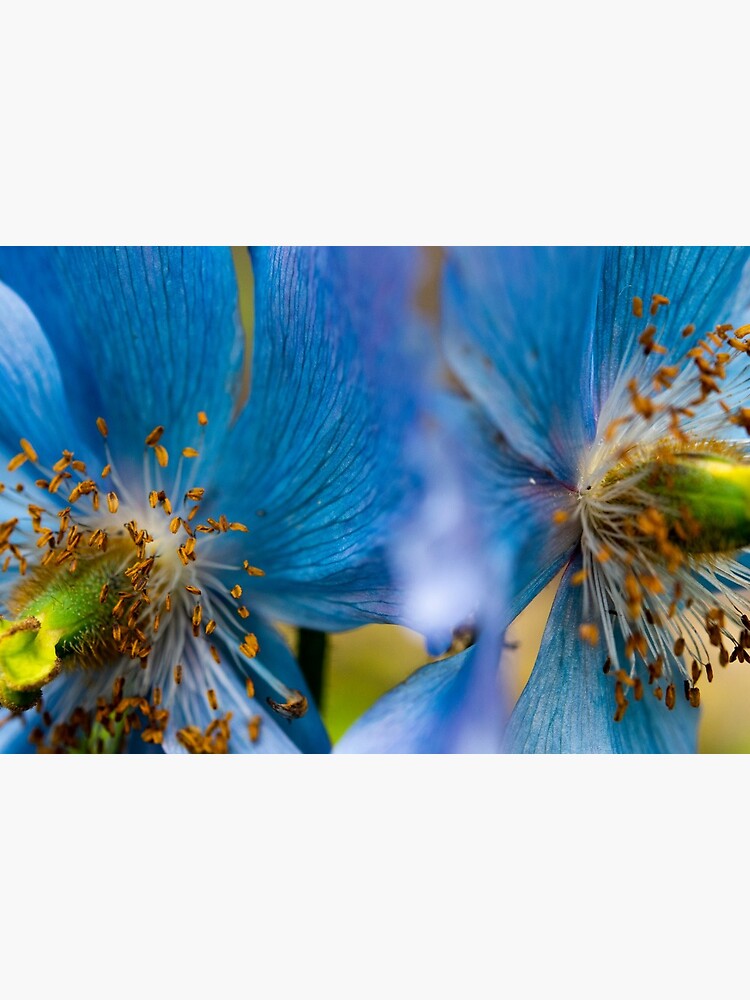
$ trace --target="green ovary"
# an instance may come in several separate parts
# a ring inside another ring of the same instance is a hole
[[[653,462],[639,487],[657,500],[673,533],[678,537],[680,546],[685,553],[700,554],[731,552],[750,546],[750,466],[720,455],[679,453],[671,457],[669,462]]]
[[[0,705],[17,710],[25,710],[38,702],[42,688],[58,674],[66,659],[83,650],[89,650],[96,658],[97,650],[110,644],[112,612],[116,597],[112,592],[117,586],[117,567],[113,559],[103,556],[84,561],[73,574],[64,569],[34,571],[21,584],[13,599],[14,620],[0,619]],[[101,602],[102,588],[106,582],[111,592]]]

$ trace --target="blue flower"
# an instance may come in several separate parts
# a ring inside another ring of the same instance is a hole
[[[747,381],[748,252],[736,248],[464,249],[447,254],[444,288],[444,350],[454,378],[466,391],[460,420],[452,422],[468,460],[471,493],[488,529],[484,563],[495,583],[478,613],[480,639],[470,650],[423,668],[379,702],[342,740],[339,750],[507,750],[519,752],[690,752],[696,747],[701,685],[712,680],[716,663],[750,660],[750,623],[737,590],[750,584],[743,560],[750,546]],[[560,570],[564,570],[532,675],[508,721],[495,676],[500,637],[508,624]]]
[[[254,250],[254,342],[239,320],[237,282],[231,252],[222,248],[14,249],[0,252],[0,457],[8,468],[0,498],[0,555],[5,573],[0,590],[0,698],[4,703],[0,748],[18,751],[36,744],[74,749],[97,739],[111,747],[139,732],[148,745],[190,751],[327,751],[330,743],[299,667],[271,621],[327,630],[399,617],[385,544],[408,495],[400,476],[402,436],[413,406],[408,363],[394,363],[393,344],[403,340],[416,272],[415,258],[408,250]]]

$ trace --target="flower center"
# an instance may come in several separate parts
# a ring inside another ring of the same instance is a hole
[[[658,364],[663,353],[654,321],[637,337],[642,349],[618,381],[601,414],[597,438],[583,462],[578,491],[571,494],[571,508],[556,513],[555,521],[580,519],[582,567],[573,575],[573,583],[584,587],[584,616],[579,635],[594,647],[603,643],[607,656],[603,669],[615,678],[615,721],[623,719],[631,694],[637,702],[648,688],[672,710],[680,682],[687,700],[696,708],[700,702],[699,678],[713,679],[712,654],[723,667],[733,660],[750,661],[750,620],[740,606],[740,590],[750,586],[750,574],[737,555],[750,545],[750,464],[746,442],[737,439],[739,427],[750,433],[750,411],[742,407],[746,391],[746,358],[750,326],[735,330],[728,324],[719,325],[687,350],[683,364]],[[650,310],[652,318],[670,303],[664,296],[654,295]],[[633,316],[643,317],[643,301],[633,299]],[[691,324],[681,332],[692,344],[695,330]]]
[[[134,495],[132,479],[126,483],[118,475],[109,450],[107,425],[101,417],[96,423],[104,440],[107,462],[97,478],[69,450],[49,469],[44,469],[32,444],[22,439],[20,452],[7,466],[12,473],[28,462],[42,474],[34,483],[44,499],[39,503],[26,503],[27,484],[20,483],[6,495],[20,507],[19,516],[0,524],[0,555],[3,572],[18,571],[6,600],[11,619],[0,618],[0,704],[20,712],[40,702],[42,688],[66,668],[108,665],[132,677],[127,665],[142,669],[146,682],[129,686],[132,692],[151,691],[153,704],[129,694],[121,676],[115,680],[113,699],[98,699],[118,721],[133,707],[146,713],[151,742],[161,742],[168,714],[163,708],[183,682],[184,664],[197,661],[189,646],[196,640],[207,643],[211,662],[221,664],[218,643],[261,676],[281,696],[279,710],[291,704],[299,716],[307,706],[302,696],[279,683],[255,658],[259,647],[255,636],[242,626],[249,615],[239,578],[228,589],[216,573],[236,570],[236,575],[261,576],[263,571],[230,554],[228,565],[217,561],[213,548],[219,538],[248,529],[222,514],[207,516],[204,510],[207,489],[189,482],[189,464],[199,457],[198,448],[184,448],[169,493],[160,485],[170,458],[162,441],[164,428],[156,427],[145,439],[143,496]],[[191,725],[177,736],[193,752],[215,752],[211,747],[227,745],[231,712],[205,733]],[[209,685],[205,693],[212,711],[218,708],[216,692]],[[248,675],[247,692],[251,698],[255,690]],[[198,426],[205,427],[208,419],[200,412]],[[254,719],[255,740],[260,718]]]

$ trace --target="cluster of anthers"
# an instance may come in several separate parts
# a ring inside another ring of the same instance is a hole
[[[699,679],[713,680],[712,657],[722,666],[734,661],[750,662],[750,619],[740,606],[743,591],[750,587],[750,572],[738,558],[750,543],[750,465],[743,430],[750,435],[750,410],[740,405],[747,396],[747,365],[736,363],[750,352],[750,326],[719,325],[699,339],[692,324],[681,331],[690,346],[680,364],[653,364],[667,351],[658,341],[657,317],[670,301],[658,293],[651,298],[650,320],[639,336],[640,351],[621,373],[600,417],[598,437],[584,460],[578,485],[571,489],[570,505],[554,513],[555,523],[580,521],[582,563],[572,582],[585,588],[581,638],[595,647],[603,644],[607,657],[602,669],[615,680],[615,722],[623,719],[631,697],[639,702],[648,690],[670,710],[682,694],[694,708],[700,704]],[[643,300],[634,297],[631,311],[638,320],[644,316]]]
[[[34,485],[50,499],[38,504],[25,502],[23,483],[0,487],[24,512],[0,524],[0,555],[3,573],[14,570],[5,594],[10,619],[0,618],[0,703],[17,714],[35,706],[47,728],[33,728],[30,739],[41,750],[121,748],[130,732],[139,732],[144,742],[162,744],[173,704],[185,684],[194,692],[200,678],[188,668],[199,660],[188,647],[193,640],[206,642],[214,664],[222,663],[215,636],[222,636],[222,647],[245,667],[247,698],[256,697],[252,673],[263,678],[282,700],[266,699],[273,709],[289,719],[303,715],[308,705],[303,695],[282,685],[256,658],[259,648],[255,635],[240,626],[250,616],[239,581],[227,592],[214,571],[237,569],[253,577],[264,573],[246,560],[235,566],[213,560],[209,542],[231,532],[248,532],[245,524],[203,514],[205,487],[184,485],[190,462],[200,457],[197,448],[184,448],[169,493],[161,485],[170,458],[162,440],[165,428],[158,426],[145,439],[144,476],[145,497],[137,497],[118,474],[109,449],[107,424],[100,417],[96,424],[104,442],[107,463],[96,480],[83,462],[67,449],[50,469],[45,468],[31,442],[21,439],[21,451],[7,465],[11,474],[29,462],[41,476]],[[43,704],[42,688],[65,669],[96,670],[99,679],[95,707],[69,705],[53,719]],[[227,753],[230,744],[232,711],[214,717],[205,730],[193,725],[182,726],[175,736],[192,753]],[[248,735],[253,743],[259,738],[261,715],[249,718]],[[213,713],[220,711],[216,691],[210,686],[203,692]],[[204,412],[197,414],[201,430],[209,423]]]

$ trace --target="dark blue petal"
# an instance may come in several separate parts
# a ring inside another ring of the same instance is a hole
[[[656,342],[667,349],[667,355],[653,354],[645,368],[645,374],[665,363],[674,363],[682,357],[687,346],[681,331],[689,324],[695,324],[697,336],[709,331],[719,322],[737,322],[747,304],[747,265],[750,253],[746,248],[726,247],[615,247],[607,249],[602,274],[602,287],[597,308],[595,341],[592,355],[594,383],[597,389],[597,411],[604,403],[618,377],[635,355],[643,353],[637,338],[648,322],[657,325]],[[670,299],[670,306],[659,309],[654,319],[648,313],[653,294],[663,295]],[[636,295],[644,302],[644,318],[633,317],[632,304]]]
[[[499,643],[488,634],[466,651],[423,667],[385,695],[346,732],[333,749],[338,753],[492,753],[501,750],[503,738],[503,722],[507,715],[498,676]]]
[[[679,695],[674,711],[668,711],[663,701],[658,701],[647,686],[640,702],[632,702],[621,722],[614,722],[615,702],[613,676],[603,674],[604,652],[579,639],[579,627],[583,619],[582,588],[570,585],[572,566],[564,578],[552,608],[534,669],[508,724],[506,745],[509,752],[540,753],[688,753],[696,751],[699,713]]]
[[[471,395],[477,399],[514,450],[525,456],[529,462],[570,484],[577,481],[579,456],[594,434],[594,412],[589,370],[590,348],[602,262],[601,251],[582,248],[522,248],[459,248],[448,252],[445,282],[445,343],[449,361]]]
[[[250,589],[261,606],[278,617],[319,628],[335,628],[395,614],[387,547],[397,518],[411,495],[403,459],[404,435],[418,404],[418,368],[410,339],[411,301],[415,291],[418,259],[412,252],[391,249],[295,248],[253,251],[256,297],[255,345],[251,396],[227,443],[220,479],[224,496],[247,509],[251,557],[267,574],[250,582]]]
[[[196,442],[198,410],[209,414],[208,438],[220,440],[236,401],[234,395],[241,379],[244,334],[236,320],[237,286],[229,248],[9,248],[0,253],[0,276],[22,294],[39,317],[60,364],[68,397],[73,401],[84,432],[95,441],[94,419],[102,415],[109,424],[114,453],[140,457],[144,437],[159,423],[168,427],[163,444],[177,451]]]

